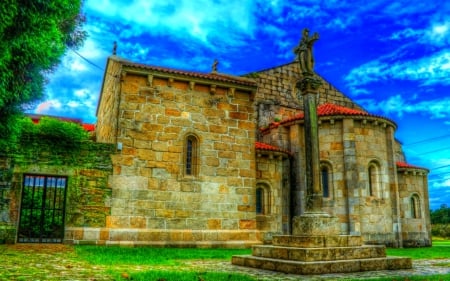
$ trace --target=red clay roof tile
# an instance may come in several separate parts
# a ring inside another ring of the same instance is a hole
[[[291,153],[288,151],[281,148],[264,143],[260,142],[255,142],[255,148],[261,150],[270,151],[281,152],[286,153],[290,155]]]
[[[428,170],[428,169],[421,167],[409,164],[408,163],[399,161],[400,162],[396,162],[397,167],[400,168],[406,168],[417,169]]]

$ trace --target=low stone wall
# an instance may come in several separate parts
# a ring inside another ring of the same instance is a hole
[[[51,144],[47,141],[36,139],[29,139],[19,144],[19,148],[12,152],[0,157],[1,163],[9,163],[0,168],[9,170],[11,174],[6,185],[9,188],[2,188],[2,202],[9,202],[1,208],[0,233],[0,243],[15,243],[20,216],[20,205],[22,193],[23,179],[25,174],[30,174],[64,176],[68,177],[66,205],[65,227],[80,226],[100,227],[106,225],[106,218],[110,213],[109,203],[111,195],[111,189],[108,182],[109,175],[112,174],[112,165],[110,156],[114,151],[114,145],[104,144],[87,141],[72,150],[60,147],[56,144]]]
[[[254,230],[175,230],[153,229],[137,229],[115,228],[101,228],[79,227],[66,227],[65,238],[65,243],[72,244],[114,245],[133,246],[179,247],[214,248],[248,248],[254,245],[261,244],[260,233]]]

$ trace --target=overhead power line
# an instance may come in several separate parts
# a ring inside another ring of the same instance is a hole
[[[407,144],[403,144],[403,146],[410,146],[422,143],[424,143],[432,141],[446,138],[450,137],[450,134],[448,134],[446,135],[440,136],[427,139],[422,140],[415,142]]]
[[[70,48],[73,52],[88,63],[97,68],[103,71],[104,71],[104,68],[103,68],[99,66],[93,62],[86,58],[78,52],[75,50],[71,48]]]

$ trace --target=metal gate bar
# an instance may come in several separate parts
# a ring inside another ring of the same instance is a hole
[[[18,238],[18,242],[29,243],[62,243],[64,236],[65,203],[67,184],[67,177],[62,176],[42,175],[36,175],[26,174],[23,181],[22,200],[19,225]]]

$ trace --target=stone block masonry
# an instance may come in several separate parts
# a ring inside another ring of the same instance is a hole
[[[87,238],[100,236],[100,230],[84,230],[82,236],[73,235],[75,243],[88,240],[94,243],[105,241],[109,243],[154,244],[176,245],[182,242],[202,246],[206,243],[244,245],[259,243],[254,207],[255,201],[255,144],[256,118],[253,105],[253,96],[257,86],[253,81],[238,77],[180,72],[173,73],[169,70],[138,65],[110,58],[108,64],[110,71],[115,71],[120,64],[121,80],[108,78],[103,85],[102,100],[98,112],[99,135],[97,140],[121,145],[122,149],[112,156],[114,171],[110,179],[112,191],[111,210],[102,233],[110,233],[107,240]],[[116,133],[104,129],[113,128],[117,124]],[[106,107],[118,108],[112,114]],[[193,141],[188,148],[187,141]]]
[[[107,179],[112,172],[112,164],[110,156],[114,149],[113,145],[97,143],[90,141],[83,142],[74,150],[60,148],[56,145],[51,145],[47,142],[37,139],[31,139],[20,144],[20,148],[2,158],[8,160],[9,165],[8,169],[12,171],[12,176],[10,180],[10,187],[4,196],[8,198],[8,221],[0,222],[0,239],[7,243],[15,243],[17,236],[17,227],[20,215],[21,198],[24,174],[64,176],[68,176],[67,195],[65,209],[65,220],[64,224],[66,228],[77,227],[100,227],[105,225],[107,216],[111,213],[109,203],[111,196],[111,189]]]

